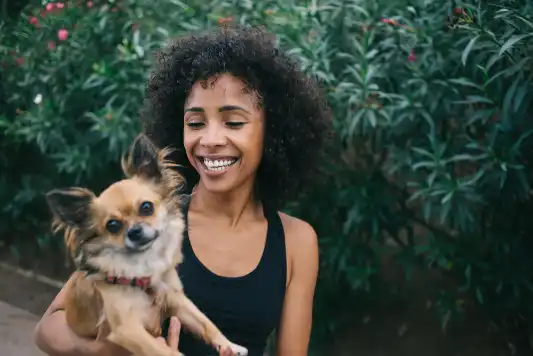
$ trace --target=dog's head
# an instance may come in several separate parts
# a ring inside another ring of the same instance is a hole
[[[145,135],[141,134],[134,140],[129,153],[122,161],[122,167],[127,178],[111,185],[98,196],[86,189],[77,187],[53,190],[45,194],[48,204],[54,216],[54,228],[65,230],[65,243],[78,268],[85,264],[105,272],[128,273],[139,269],[139,264],[147,266],[156,263],[153,259],[171,258],[171,250],[179,247],[184,226],[179,206],[180,202],[178,192],[184,180],[166,159],[169,150],[158,150]]]

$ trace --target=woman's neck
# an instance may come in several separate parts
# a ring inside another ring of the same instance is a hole
[[[254,188],[252,184],[239,187],[237,190],[222,194],[215,193],[208,191],[200,180],[193,190],[191,204],[194,210],[201,211],[203,215],[210,217],[218,217],[228,221],[230,226],[234,227],[245,217],[253,216],[258,213],[258,207],[254,194]]]

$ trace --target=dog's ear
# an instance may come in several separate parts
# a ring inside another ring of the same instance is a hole
[[[46,199],[49,206],[56,219],[58,220],[63,224],[74,227],[82,227],[87,225],[91,219],[91,205],[96,196],[89,190],[83,188],[71,187],[73,188],[56,189],[49,191],[46,195]]]
[[[135,139],[131,147],[128,157],[124,159],[122,165],[124,172],[127,176],[139,176],[147,179],[160,180],[163,175],[160,154],[159,150],[145,134],[139,134]]]

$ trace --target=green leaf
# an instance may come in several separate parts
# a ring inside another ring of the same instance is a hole
[[[466,269],[465,272],[465,276],[467,285],[470,286],[471,282],[472,269],[470,264],[469,264]]]
[[[376,114],[374,110],[367,110],[367,117],[369,121],[372,128],[376,128],[377,124],[377,119]]]
[[[494,104],[494,102],[488,98],[482,96],[476,95],[471,95],[467,96],[466,100],[456,101],[454,101],[454,103],[459,104],[472,104],[477,103]]]
[[[526,82],[518,88],[516,93],[514,97],[514,103],[513,108],[516,113],[519,110],[521,106],[524,101],[524,99],[528,93],[531,86],[530,84]]]
[[[483,296],[479,288],[476,288],[476,298],[480,304],[483,304],[484,302]]]
[[[462,54],[462,56],[461,58],[463,66],[466,66],[466,63],[468,56],[472,49],[476,41],[479,39],[480,35],[477,35],[471,39],[465,48]]]
[[[453,192],[451,192],[444,197],[443,201],[446,200],[441,207],[440,216],[440,222],[441,224],[445,224],[446,220],[447,220],[451,210],[452,206],[452,204],[450,200],[453,194]]]
[[[512,110],[513,107],[512,104],[514,98],[518,83],[519,82],[521,78],[517,77],[507,91],[504,98],[502,108],[502,113],[505,120],[509,120],[512,116],[514,112]]]
[[[517,35],[513,36],[506,41],[502,46],[498,54],[500,56],[505,52],[509,50],[512,46],[523,39],[528,37],[533,36],[533,34],[529,34]]]
[[[448,79],[448,82],[459,85],[472,87],[481,90],[479,91],[483,91],[483,88],[479,85],[474,83],[467,78],[451,78],[453,79]]]

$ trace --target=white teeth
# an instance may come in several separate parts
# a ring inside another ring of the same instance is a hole
[[[219,171],[223,170],[227,168],[237,161],[237,159],[225,160],[213,160],[215,161],[205,158],[204,159],[204,163],[206,167],[210,170],[215,171]]]

